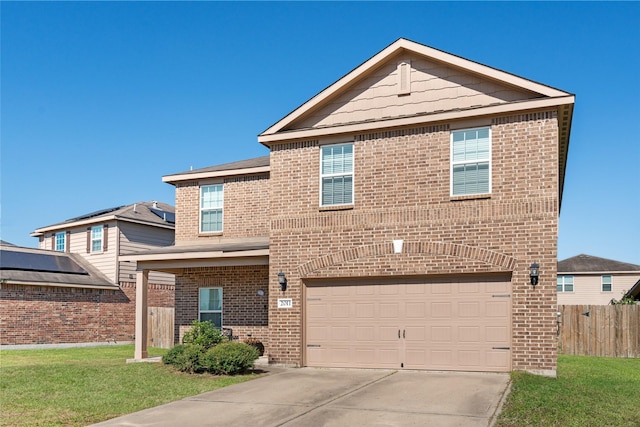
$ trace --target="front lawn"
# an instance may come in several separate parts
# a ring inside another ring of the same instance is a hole
[[[496,427],[560,426],[569,427],[606,426],[610,427],[623,426],[640,426],[640,359],[608,358],[559,355],[557,379],[541,377],[523,373],[514,373],[511,392],[498,419]]]
[[[134,346],[109,346],[101,347],[41,350],[5,350],[0,353],[0,410],[3,426],[83,426],[198,394],[255,378],[256,374],[241,375],[234,377],[219,377],[206,374],[200,375],[182,374],[167,366],[157,363],[141,363],[125,364],[126,359],[133,356]],[[166,350],[150,348],[150,357],[164,354]]]

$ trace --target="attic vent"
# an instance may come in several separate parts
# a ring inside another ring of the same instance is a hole
[[[404,60],[399,62],[397,67],[398,79],[398,95],[406,95],[410,94],[411,90],[411,64],[410,60]]]

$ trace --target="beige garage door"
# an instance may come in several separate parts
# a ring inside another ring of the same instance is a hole
[[[416,369],[505,372],[511,369],[510,337],[511,333],[511,304],[509,279],[502,277],[427,281],[400,283],[357,284],[333,282],[308,283],[306,287],[305,306],[305,362],[307,366],[324,367],[399,368]]]

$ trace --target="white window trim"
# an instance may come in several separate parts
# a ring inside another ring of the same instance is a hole
[[[224,193],[225,191],[223,183],[213,183],[211,184],[204,184],[200,185],[199,190],[198,206],[199,208],[198,212],[199,218],[199,234],[222,234],[224,229],[224,200],[225,198]],[[212,209],[202,209],[202,189],[206,187],[211,187],[213,186],[220,186],[222,189],[222,205],[218,208]],[[202,212],[205,211],[216,210],[219,209],[222,211],[221,229],[214,231],[203,231],[202,226]]]
[[[344,142],[320,145],[319,166],[319,199],[318,199],[320,208],[326,208],[348,206],[353,206],[355,202],[355,145],[353,141],[346,141]],[[340,146],[342,145],[352,145],[352,172],[348,174],[343,173],[322,175],[322,149],[331,146]],[[331,204],[322,204],[323,188],[323,178],[330,177],[337,177],[339,176],[351,176],[352,180],[352,199],[351,203]]]
[[[99,253],[104,252],[104,227],[103,225],[100,225],[96,226],[92,226],[91,229],[91,240],[90,245],[91,253]],[[98,250],[94,250],[94,242],[99,240],[98,239],[94,239],[94,229],[100,229],[100,249]]]
[[[60,252],[65,252],[67,247],[67,243],[66,232],[56,232],[55,235],[54,250]],[[63,246],[62,249],[58,249],[58,237],[62,235],[62,242]]]
[[[562,278],[562,290],[559,290],[556,292],[561,293],[573,293],[575,290],[575,277],[572,275],[558,275],[557,279]],[[572,279],[572,288],[574,288],[570,291],[566,291],[565,288],[565,282],[564,278],[566,277],[571,277]]]
[[[601,292],[604,293],[609,293],[613,292],[613,276],[611,275],[602,275],[601,278]],[[611,289],[607,291],[608,290],[604,290],[604,284],[605,286],[604,279],[605,277],[609,277],[610,278],[610,282],[609,285]]]
[[[492,146],[493,148],[492,130],[491,126],[479,126],[481,127],[476,127],[460,129],[452,129],[450,132],[450,197],[471,197],[475,196],[488,195],[492,194]],[[453,136],[455,132],[461,132],[479,130],[482,129],[488,129],[489,133],[489,151],[488,155],[489,173],[488,192],[477,193],[459,194],[457,195],[453,193],[453,171],[454,165],[481,163],[485,163],[485,160],[480,161],[476,160],[468,161],[459,161],[454,163],[453,158]]]
[[[198,288],[198,321],[201,321],[201,313],[220,313],[220,328],[221,330],[224,324],[223,317],[224,302],[223,297],[223,287],[204,287],[202,288]],[[220,294],[221,310],[200,310],[201,304],[201,289],[220,289]]]

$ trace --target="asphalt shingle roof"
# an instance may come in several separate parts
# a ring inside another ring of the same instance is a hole
[[[558,262],[557,273],[574,272],[612,272],[635,271],[640,271],[640,265],[616,261],[584,254],[578,255]]]

